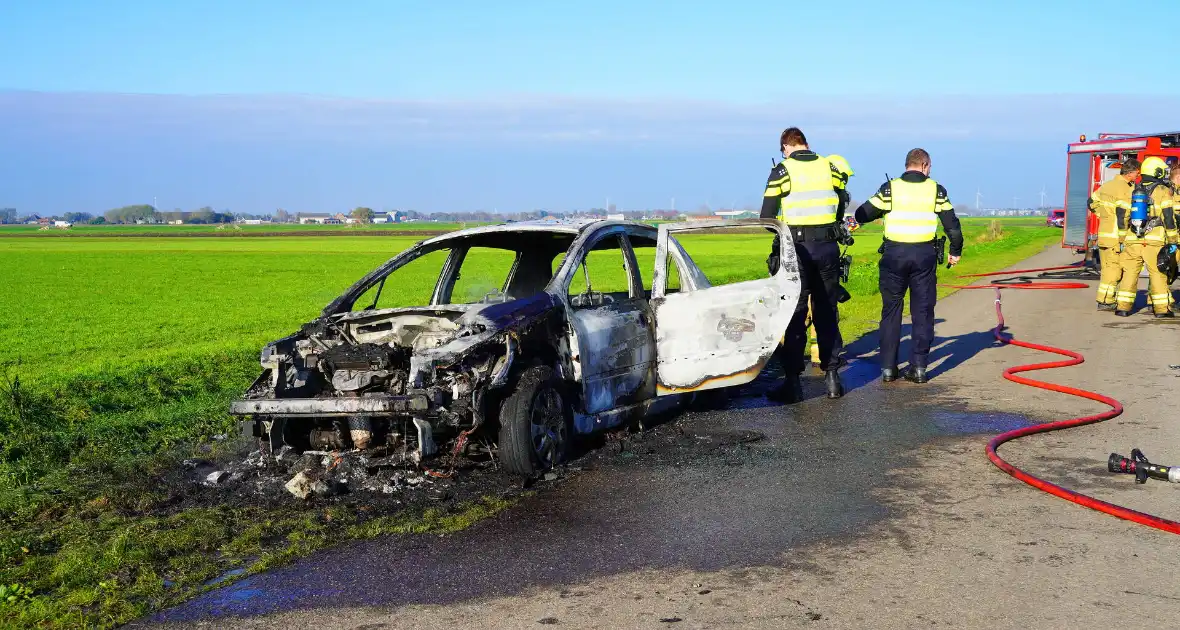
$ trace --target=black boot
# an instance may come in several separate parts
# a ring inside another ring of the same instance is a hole
[[[780,386],[766,393],[767,398],[773,401],[785,404],[793,404],[803,401],[803,396],[800,378],[798,374],[788,374],[784,376],[784,381]]]
[[[926,383],[928,379],[925,367],[917,367],[911,366],[905,372],[904,377],[906,380],[914,383]]]
[[[1117,309],[1116,304],[1112,303],[1103,303],[1099,302],[1097,305],[1097,311],[1113,311]]]
[[[1158,312],[1154,314],[1155,318],[1173,318],[1175,317],[1174,313],[1170,310],[1162,312]]]
[[[1128,310],[1122,310],[1120,309],[1115,311],[1115,315],[1121,317],[1129,317],[1132,313]]]
[[[882,381],[887,383],[894,381],[898,378],[898,369],[895,365],[894,367],[883,368],[881,371],[882,377]]]
[[[844,389],[837,370],[828,370],[826,373],[826,379],[827,397],[830,399],[834,399],[842,397],[844,393]]]

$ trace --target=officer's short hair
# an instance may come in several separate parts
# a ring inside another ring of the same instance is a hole
[[[806,138],[802,131],[796,127],[791,127],[784,130],[780,137],[780,145],[785,146],[809,146]]]
[[[930,156],[928,152],[921,148],[914,148],[907,153],[905,166],[908,168],[911,167],[921,167],[930,165]]]
[[[1120,169],[1120,174],[1125,175],[1140,171],[1141,167],[1141,162],[1134,158],[1129,158],[1124,160]]]

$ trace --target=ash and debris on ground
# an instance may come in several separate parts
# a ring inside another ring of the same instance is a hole
[[[358,451],[305,451],[300,454],[286,445],[268,456],[256,448],[257,442],[244,439],[218,456],[183,460],[182,472],[189,496],[185,503],[245,505],[348,503],[396,509],[434,504],[454,504],[493,495],[511,497],[528,490],[541,490],[580,472],[607,466],[676,465],[704,457],[738,461],[748,456],[752,444],[765,438],[760,432],[716,429],[708,414],[673,415],[645,420],[644,424],[579,440],[568,463],[527,479],[501,470],[490,444],[474,442],[458,456],[444,455],[417,466],[401,455]]]
[[[219,500],[232,504],[261,504],[338,501],[405,507],[421,503],[463,501],[497,493],[508,494],[523,485],[520,480],[500,471],[487,447],[476,448],[457,458],[443,457],[422,467],[413,464],[399,454],[352,450],[330,451],[310,450],[299,453],[287,445],[267,455],[253,441],[243,440],[233,452],[207,458],[186,459],[181,464],[190,492],[212,502]]]

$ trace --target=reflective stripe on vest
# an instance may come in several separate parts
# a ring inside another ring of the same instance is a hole
[[[918,183],[907,182],[901,179],[891,180],[891,210],[884,217],[884,237],[891,241],[907,243],[919,243],[932,241],[937,233],[938,217],[935,211],[937,196],[937,183],[928,177],[925,181]]]
[[[814,160],[804,161],[788,158],[783,162],[790,179],[790,193],[780,199],[779,219],[788,225],[805,226],[826,225],[835,223],[839,199],[833,187],[833,177],[830,163],[822,156]]]

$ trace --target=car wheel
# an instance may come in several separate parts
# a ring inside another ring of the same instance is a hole
[[[513,392],[502,402],[500,414],[499,449],[500,458],[508,472],[531,475],[551,468],[565,461],[568,455],[572,432],[560,384],[552,369],[547,366],[533,366],[524,371],[516,382]]]

